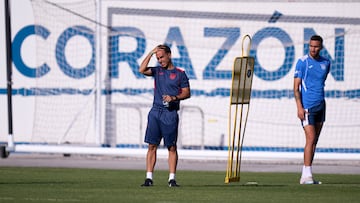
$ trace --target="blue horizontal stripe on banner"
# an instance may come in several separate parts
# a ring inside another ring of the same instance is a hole
[[[90,95],[95,89],[86,89],[64,88],[20,88],[18,89],[12,89],[12,95],[17,96],[17,95],[24,96],[45,96],[68,95]],[[252,91],[251,98],[275,99],[286,98],[293,98],[293,89],[273,90],[259,90],[253,89]],[[351,90],[329,90],[325,91],[326,98],[340,98],[355,99],[360,98],[360,89],[355,89]],[[153,93],[153,89],[146,89],[126,88],[121,89],[114,89],[108,90],[102,89],[102,95],[119,94],[131,95],[135,96],[147,93]],[[218,96],[223,97],[230,97],[230,88],[217,88],[211,91],[195,89],[190,90],[193,96],[201,96],[214,97]],[[0,95],[4,95],[8,93],[6,88],[0,88]]]

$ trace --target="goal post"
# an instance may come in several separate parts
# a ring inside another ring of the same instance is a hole
[[[12,56],[11,35],[11,23],[10,8],[10,4],[9,0],[5,0],[4,4],[5,24],[5,30],[6,52],[6,70],[7,98],[7,110],[8,126],[8,130],[7,141],[6,145],[0,145],[0,154],[1,158],[5,158],[8,156],[8,152],[14,150],[13,126],[13,117],[12,90],[12,85],[13,81],[12,74]]]

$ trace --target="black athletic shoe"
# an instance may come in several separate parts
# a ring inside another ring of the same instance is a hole
[[[146,186],[144,187],[153,186],[153,181],[151,179],[148,178],[144,180],[146,181],[140,186]]]
[[[176,183],[176,180],[172,179],[171,180],[170,179],[168,183],[169,187],[178,187],[181,186]]]

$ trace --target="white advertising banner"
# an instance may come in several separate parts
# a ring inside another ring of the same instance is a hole
[[[148,110],[152,102],[153,80],[138,73],[138,68],[143,58],[158,44],[168,44],[172,50],[172,58],[175,65],[185,70],[190,80],[192,97],[182,103],[179,143],[185,148],[198,147],[213,149],[226,147],[229,133],[229,100],[234,58],[248,54],[255,58],[255,64],[249,115],[246,127],[245,147],[251,150],[300,151],[304,144],[303,130],[296,114],[296,107],[293,95],[293,76],[297,59],[308,52],[307,42],[312,35],[319,34],[324,38],[324,47],[321,54],[331,59],[331,70],[326,82],[327,117],[319,143],[319,148],[328,151],[342,151],[359,152],[360,112],[359,98],[360,94],[360,70],[357,66],[360,62],[360,18],[359,13],[360,3],[325,3],[220,1],[78,1],[34,1],[23,0],[12,2],[13,76],[13,101],[14,137],[16,142],[73,142],[95,144],[100,136],[100,144],[122,146],[133,146],[142,145]],[[0,60],[0,141],[6,141],[7,127],[6,63]],[[1,35],[0,58],[5,58],[5,37]],[[251,43],[242,41],[245,35],[251,36]],[[95,94],[101,92],[100,100],[95,103]],[[5,33],[3,20],[1,20],[1,33]],[[152,58],[151,64],[156,66],[156,59]],[[97,124],[100,130],[100,135],[96,131]]]

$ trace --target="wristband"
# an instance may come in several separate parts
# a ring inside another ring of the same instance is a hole
[[[175,101],[179,100],[177,96],[175,96]]]

